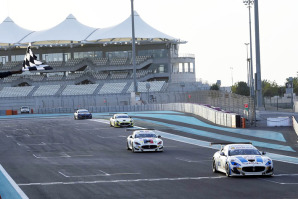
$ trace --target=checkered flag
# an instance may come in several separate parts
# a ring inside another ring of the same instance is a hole
[[[34,55],[30,47],[31,45],[30,43],[27,48],[26,53],[24,58],[22,71],[27,71],[44,70],[52,70],[53,68],[51,66],[43,64],[41,61],[38,61],[36,55]]]

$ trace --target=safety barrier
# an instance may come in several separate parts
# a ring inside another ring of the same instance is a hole
[[[295,117],[293,116],[292,115],[293,127],[298,137],[298,123]]]

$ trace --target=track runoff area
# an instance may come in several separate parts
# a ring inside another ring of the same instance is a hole
[[[297,198],[298,172],[297,141],[291,129],[281,129],[277,128],[261,130],[231,129],[215,126],[195,116],[178,112],[171,112],[143,112],[127,113],[134,118],[136,126],[156,129],[156,133],[162,136],[164,143],[164,152],[133,153],[126,149],[126,139],[132,132],[122,128],[114,128],[109,125],[109,113],[93,114],[93,120],[73,120],[73,114],[55,115],[30,115],[15,117],[4,117],[0,118],[1,127],[0,132],[0,145],[1,149],[0,158],[4,173],[11,179],[7,182],[1,181],[0,195],[4,198],[10,198],[12,193],[7,191],[7,183],[11,183],[19,196],[14,198],[68,198],[76,199],[83,198],[204,198],[259,198],[263,197],[276,198]],[[266,151],[268,156],[274,160],[275,175],[271,177],[256,176],[252,177],[226,177],[223,173],[212,173],[212,157],[217,149],[211,147],[210,142],[228,141],[251,141],[259,150]]]

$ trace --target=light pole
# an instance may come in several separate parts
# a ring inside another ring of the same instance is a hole
[[[248,6],[249,14],[249,27],[250,43],[250,61],[249,59],[250,65],[250,94],[253,98],[254,96],[254,89],[253,72],[253,64],[252,47],[252,41],[251,24],[251,7],[254,2],[254,0],[243,0],[243,3]]]
[[[247,59],[247,84],[250,88],[250,60],[248,54],[248,47],[249,43],[243,43],[246,45]]]
[[[132,27],[132,57],[133,69],[133,73],[134,87],[134,91],[136,94],[137,90],[136,73],[136,63],[135,56],[136,58],[135,45],[135,37],[134,20],[134,10],[133,1],[135,0],[131,0],[131,11]]]
[[[263,101],[262,92],[262,88],[261,73],[260,54],[260,50],[259,31],[259,24],[258,5],[258,0],[254,0],[254,4],[255,22],[255,40],[256,46],[255,44],[256,56],[256,79],[255,77],[256,85],[257,103],[258,108],[261,108],[263,105],[262,99]]]
[[[232,85],[233,87],[233,67],[230,67],[231,71],[231,73]]]

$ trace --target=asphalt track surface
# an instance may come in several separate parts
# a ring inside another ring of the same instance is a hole
[[[106,119],[110,116],[103,114],[94,115],[94,120],[74,120],[72,115],[55,115],[40,117],[0,118],[0,163],[17,184],[30,199],[68,199],[135,198],[158,199],[179,198],[283,198],[287,199],[298,198],[298,163],[289,161],[288,157],[297,157],[297,137],[293,130],[289,127],[265,129],[253,129],[249,131],[230,132],[209,124],[198,117],[182,113],[173,112],[147,113],[132,113],[137,126],[156,129],[174,136],[182,137],[194,140],[193,144],[163,137],[165,152],[136,153],[126,150],[126,137],[132,133],[124,128],[111,128]],[[216,150],[205,146],[194,144],[200,141],[203,143],[218,142],[226,138],[251,140],[263,146],[258,149],[285,157],[284,161],[274,161],[275,177],[228,177],[220,173],[211,173],[212,156]],[[181,121],[174,119],[182,116],[187,118]],[[198,119],[204,123],[191,122],[191,120],[197,121]],[[263,135],[267,135],[268,139]]]

